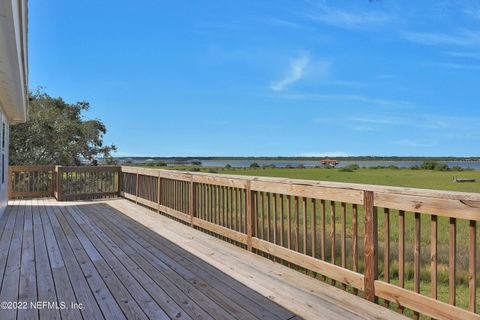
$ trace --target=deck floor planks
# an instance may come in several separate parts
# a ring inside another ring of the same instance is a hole
[[[48,216],[45,204],[41,201],[38,205],[39,213],[42,223],[44,231],[44,235],[51,269],[56,291],[58,303],[65,302],[71,302],[78,303],[76,296],[65,265]],[[64,309],[60,309],[60,314],[62,319],[83,319],[80,310],[75,308],[66,308]]]
[[[16,310],[0,311],[0,319],[148,319],[182,318],[187,319],[296,319],[309,318],[362,319],[403,318],[394,313],[261,257],[253,254],[125,200],[111,200],[76,202],[60,202],[43,200],[15,200],[0,219],[0,298],[6,300],[83,302],[89,310],[66,309]]]
[[[169,317],[184,319],[190,319],[182,315],[182,311],[175,302],[168,298],[167,293],[157,286],[153,286],[150,278],[131,261],[127,268],[122,262],[121,258],[117,258],[114,254],[96,235],[87,225],[80,220],[74,219],[70,216],[67,216],[66,219],[77,233],[83,232],[89,239],[117,275],[131,292],[133,297],[143,308],[149,318],[154,319],[168,319]],[[79,221],[82,225],[76,225]],[[122,251],[118,247],[115,249]],[[167,315],[166,310],[169,314]]]
[[[106,228],[105,228],[99,232],[109,235],[108,236],[109,241],[114,241],[114,243],[124,249],[126,254],[140,266],[161,288],[165,288],[167,291],[169,296],[180,304],[185,311],[194,319],[214,319],[205,311],[191,300],[199,303],[202,307],[208,311],[212,311],[210,308],[213,302],[198,297],[198,296],[190,286],[178,282],[178,278],[168,278],[168,274],[164,274],[161,269],[157,269],[139,254],[124,241],[119,238]],[[213,311],[214,315],[228,317],[228,314],[223,313],[219,314]],[[99,236],[105,240],[105,236]]]
[[[172,260],[164,255],[159,256],[152,253],[154,246],[146,242],[137,243],[134,239],[139,240],[140,238],[133,234],[128,230],[112,227],[112,230],[116,228],[118,237],[124,234],[130,237],[129,242],[135,250],[137,250],[144,257],[150,261],[156,266],[166,271],[166,275],[175,279],[177,283],[186,283],[186,288],[193,286],[199,290],[196,294],[197,298],[201,294],[207,296],[206,304],[201,304],[215,319],[224,318],[253,319],[265,316],[260,311],[257,315],[250,314],[243,308],[236,305],[240,302],[239,295],[232,297],[225,296],[220,292],[211,287],[212,278],[208,283],[204,280],[198,277],[198,274],[195,274],[186,269],[186,261],[178,262]],[[97,211],[96,219],[100,217],[101,212]],[[98,220],[95,220],[96,223],[103,223]],[[165,250],[165,246],[162,246],[162,252]],[[176,255],[181,255],[180,250]],[[225,310],[220,309],[221,305]],[[231,314],[225,312],[228,310]],[[103,221],[105,224],[107,221]],[[120,224],[115,226],[121,226]]]
[[[49,219],[61,253],[76,297],[78,302],[85,306],[81,311],[83,318],[95,320],[96,319],[103,319],[102,313],[93,295],[80,267],[73,251],[69,244],[63,231],[55,215],[56,206],[48,206],[47,204],[46,208]],[[68,301],[64,301],[69,305],[66,307],[70,307]]]
[[[21,205],[16,209],[16,216],[11,242],[8,253],[0,294],[0,301],[10,302],[14,302],[18,301],[18,295],[20,274],[22,246],[24,223],[25,206]],[[9,309],[1,309],[1,320],[16,319],[17,317],[17,308],[13,308]]]
[[[368,319],[406,319],[401,315],[343,291],[318,281],[314,281],[309,277],[259,256],[246,253],[243,249],[233,246],[164,217],[159,217],[150,210],[136,205],[126,200],[108,201],[109,205],[143,224],[147,227],[148,232],[158,233],[195,255],[227,273],[236,279],[275,301],[281,305],[287,306],[304,317],[309,318],[327,317],[342,318],[342,312],[346,319],[358,317]],[[226,259],[230,262],[224,266]],[[339,314],[334,316],[330,311]]]
[[[253,315],[269,319],[288,319],[294,315],[282,308],[276,308],[277,314],[270,312],[267,308],[275,305],[257,294],[253,295],[251,291],[241,290],[237,291],[233,288],[236,281],[222,281],[218,278],[233,280],[223,273],[216,270],[209,265],[199,260],[194,263],[191,260],[193,255],[187,255],[180,251],[169,247],[174,244],[158,236],[153,238],[146,234],[144,228],[139,228],[129,223],[127,228],[126,221],[112,213],[106,215],[107,211],[111,211],[107,208],[97,209],[97,213],[99,218],[103,215],[103,219],[118,221],[117,228],[121,228],[122,232],[139,241],[137,245],[138,250],[143,247],[147,248],[150,253],[174,270],[187,280],[204,289],[210,287],[215,289],[213,297],[218,297],[219,293],[232,301],[240,302],[243,308],[244,308]],[[249,293],[251,297],[256,297],[252,301],[241,293]],[[237,285],[236,288],[242,288],[242,286]],[[210,272],[205,271],[204,269],[210,269]],[[157,248],[163,248],[159,251]],[[211,289],[208,293],[212,293]]]
[[[56,216],[63,230],[79,264],[97,302],[103,314],[106,319],[116,319],[120,320],[126,318],[121,309],[104,282],[101,276],[96,269],[82,245],[68,224],[63,215],[57,212]]]
[[[118,278],[93,244],[85,236],[81,237],[77,235],[77,236],[102,278],[107,285],[110,291],[115,297],[125,315],[129,319],[149,319],[142,310],[142,307],[138,305],[128,289],[124,286],[123,281]]]
[[[33,201],[32,209],[34,237],[34,247],[36,275],[36,282],[38,298],[38,301],[57,301],[57,297],[51,268],[45,240],[42,221],[41,222],[38,200]],[[49,320],[56,320],[60,319],[60,311],[55,309],[50,310],[46,309],[39,309],[39,315],[40,319]]]
[[[25,206],[24,215],[23,240],[22,247],[21,264],[18,300],[27,302],[29,304],[37,301],[36,271],[35,264],[33,225],[33,210],[32,206]],[[38,318],[38,310],[28,307],[27,308],[18,310],[18,319],[34,320]]]

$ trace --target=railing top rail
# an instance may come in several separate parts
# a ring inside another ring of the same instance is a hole
[[[120,166],[58,166],[56,167],[60,167],[63,172],[97,172],[114,171],[118,171],[120,170]]]
[[[121,171],[129,173],[137,173],[147,175],[149,174],[168,178],[168,176],[176,176],[185,180],[189,180],[191,176],[209,177],[213,178],[249,181],[256,181],[267,182],[291,185],[300,185],[316,187],[335,188],[340,189],[362,191],[371,191],[377,193],[383,193],[434,198],[454,200],[476,201],[480,201],[480,193],[451,191],[403,187],[386,186],[378,185],[350,183],[324,181],[270,177],[208,173],[201,172],[181,171],[162,169],[147,168],[131,166],[121,166]]]
[[[42,171],[51,171],[55,169],[55,165],[10,165],[8,169],[12,172],[23,172]]]

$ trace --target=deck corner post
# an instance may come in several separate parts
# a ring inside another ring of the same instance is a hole
[[[13,180],[12,182],[13,177],[12,168],[11,166],[8,166],[8,200],[9,200],[13,199],[12,194],[13,196]]]
[[[193,227],[194,225],[193,220],[195,216],[195,209],[194,202],[195,200],[193,176],[191,174],[189,184],[189,206],[190,222],[190,226]]]
[[[55,165],[55,169],[56,177],[55,175],[56,194],[56,200],[58,201],[62,201],[62,179],[63,173],[62,166],[58,165],[56,167]]]
[[[364,291],[366,299],[372,302],[376,302],[377,300],[375,294],[375,281],[378,277],[377,241],[378,243],[377,230],[377,214],[376,209],[374,206],[374,191],[364,191],[363,205],[364,207],[364,224],[365,228],[364,245],[364,263],[365,267],[364,276]]]
[[[117,187],[118,191],[117,196],[120,197],[122,196],[122,185],[121,187],[122,179],[122,167],[120,166],[118,166],[117,171]]]
[[[245,207],[246,205],[246,212],[247,228],[246,233],[247,231],[247,249],[252,252],[252,237],[255,236],[254,233],[253,223],[254,221],[253,214],[254,214],[252,198],[251,184],[251,180],[247,180],[246,183],[246,193],[245,198],[246,202]]]

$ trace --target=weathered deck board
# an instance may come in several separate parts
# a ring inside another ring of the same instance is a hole
[[[181,224],[126,200],[116,200],[85,202],[57,202],[53,200],[15,200],[0,219],[0,301],[29,301],[67,302],[68,308],[59,310],[55,308],[16,310],[0,310],[0,319],[148,319],[292,319],[311,318],[357,319],[402,318],[402,316],[273,262]],[[86,309],[80,310],[70,308],[71,302],[84,304]]]

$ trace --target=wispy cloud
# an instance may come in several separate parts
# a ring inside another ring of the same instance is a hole
[[[406,32],[403,34],[404,38],[412,42],[418,43],[426,45],[442,45],[465,46],[469,46],[480,45],[480,31],[461,30],[454,33],[435,33],[413,32]]]
[[[280,18],[272,17],[262,18],[262,22],[273,26],[301,29],[311,29],[311,27],[305,25],[294,21]]]
[[[378,117],[374,116],[376,117],[356,117],[350,118],[351,121],[363,123],[374,124],[392,124],[397,122],[398,120],[399,119],[391,118],[384,118]]]
[[[449,63],[435,63],[435,66],[438,66],[447,68],[460,70],[475,71],[480,71],[480,65],[463,64]]]
[[[351,101],[358,102],[375,105],[376,106],[396,108],[401,107],[408,107],[412,105],[412,103],[408,101],[401,100],[379,99],[366,96],[349,94],[331,94],[297,93],[290,94],[285,94],[281,96],[288,99],[307,100],[330,101],[334,100],[341,101]]]
[[[480,52],[464,52],[454,51],[450,51],[445,53],[450,56],[462,58],[466,58],[480,60]]]
[[[274,91],[282,91],[286,89],[290,85],[300,80],[304,76],[308,66],[309,66],[310,60],[309,56],[306,54],[302,54],[302,55],[293,60],[290,64],[289,69],[286,75],[281,80],[275,81],[270,84],[270,88]]]
[[[406,139],[401,139],[403,140],[394,141],[393,143],[398,145],[410,147],[423,148],[433,147],[437,145],[437,143],[433,141],[425,142],[412,140]]]
[[[330,152],[312,152],[300,153],[299,156],[304,157],[345,157],[352,156],[352,155],[346,152],[342,151],[334,151]]]
[[[392,79],[397,77],[397,75],[393,74],[381,74],[376,77],[379,79],[385,80],[389,79]]]
[[[314,11],[306,15],[312,20],[317,21],[337,27],[347,29],[362,29],[381,26],[393,20],[392,16],[384,12],[358,10],[348,10],[338,9],[322,5]]]

